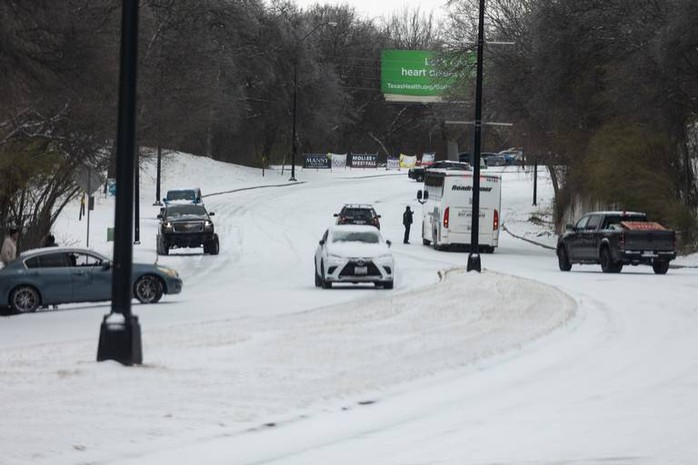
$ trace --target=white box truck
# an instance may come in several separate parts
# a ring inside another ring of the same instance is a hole
[[[424,245],[431,245],[436,249],[447,248],[451,245],[469,246],[471,241],[473,189],[473,172],[451,171],[443,169],[426,170],[424,182],[424,191],[418,191],[417,195],[423,205],[422,239]],[[489,175],[480,175],[480,189],[478,252],[492,253],[498,245],[501,205],[501,176]]]

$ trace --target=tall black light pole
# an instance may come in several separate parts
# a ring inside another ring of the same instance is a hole
[[[294,53],[293,82],[293,92],[292,115],[292,147],[291,170],[291,176],[289,180],[294,182],[296,181],[295,174],[295,167],[297,152],[296,130],[297,110],[297,79],[298,57],[298,48],[302,42],[318,29],[323,26],[330,25],[328,26],[335,27],[338,23],[331,21],[329,22],[321,23],[317,25],[296,42]]]
[[[134,192],[134,244],[140,244],[140,178],[139,151],[135,150],[134,152],[135,162],[134,160],[135,169]]]
[[[161,206],[162,204],[160,200],[161,190],[161,168],[162,150],[160,145],[158,142],[157,153],[157,158],[156,181],[156,199],[153,205],[156,206]]]
[[[479,251],[479,215],[480,193],[480,167],[481,145],[482,119],[482,92],[483,70],[484,28],[484,20],[485,0],[480,0],[477,51],[476,86],[475,125],[474,141],[473,168],[473,191],[471,236],[470,251],[467,266],[467,271],[475,270],[481,272],[481,263]]]
[[[297,101],[297,63],[298,61],[297,50],[294,56],[293,81],[293,91],[292,114],[292,147],[291,170],[291,176],[289,180],[294,182],[296,181],[295,174],[295,165],[297,152],[296,131],[296,123]]]
[[[131,300],[132,246],[134,166],[136,115],[137,51],[138,29],[138,0],[123,0],[118,114],[116,179],[117,187],[115,212],[114,247],[114,258],[112,266],[112,300],[111,313],[105,316],[101,326],[97,360],[115,360],[125,365],[142,364],[141,332],[138,317],[131,314]],[[112,315],[121,313],[122,317],[118,322]]]
[[[533,184],[533,206],[537,206],[537,174],[538,168],[537,155],[538,154],[534,155],[534,164],[533,177],[534,175]]]

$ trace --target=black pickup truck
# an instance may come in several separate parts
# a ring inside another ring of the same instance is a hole
[[[619,273],[625,265],[635,265],[642,264],[651,265],[656,274],[665,274],[668,270],[670,261],[676,258],[675,232],[655,222],[648,221],[645,213],[635,212],[606,211],[588,213],[580,218],[575,225],[567,225],[566,232],[559,237],[557,245],[557,254],[560,271],[569,271],[573,264],[600,264],[604,273]]]

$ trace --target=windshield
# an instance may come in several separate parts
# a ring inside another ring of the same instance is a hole
[[[370,209],[349,208],[344,210],[344,216],[357,219],[363,219],[368,220],[372,219],[374,215]]]
[[[176,205],[178,206],[168,207],[166,215],[170,218],[174,218],[182,216],[194,215],[201,216],[205,216],[207,215],[206,211],[204,207],[199,205]]]
[[[169,191],[167,195],[168,200],[194,200],[196,196],[193,190],[183,190],[181,191]]]
[[[335,231],[332,236],[332,242],[336,243],[339,242],[358,242],[376,244],[380,242],[379,236],[377,233],[369,231]]]

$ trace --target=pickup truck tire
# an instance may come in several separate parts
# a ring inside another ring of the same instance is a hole
[[[620,273],[622,269],[623,265],[621,262],[615,262],[612,260],[610,252],[607,246],[601,247],[599,258],[603,273]]]
[[[169,255],[169,247],[166,242],[164,238],[160,235],[157,235],[156,242],[157,255]]]
[[[557,251],[559,268],[559,269],[564,272],[570,271],[573,265],[570,263],[568,255],[565,246],[560,246]]]
[[[652,267],[655,274],[666,274],[669,268],[669,262],[667,261],[655,261],[652,263]]]

